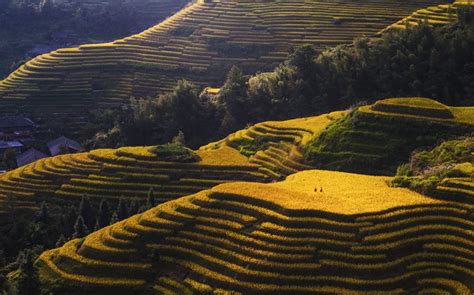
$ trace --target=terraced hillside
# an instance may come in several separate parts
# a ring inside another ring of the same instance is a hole
[[[374,34],[384,27],[422,7],[448,1],[404,0],[386,1],[382,0],[344,1],[333,0],[261,1],[227,0],[218,1],[200,0],[182,10],[162,23],[143,32],[111,43],[83,45],[77,48],[60,49],[33,59],[15,71],[7,78],[0,82],[0,102],[4,109],[13,106],[16,110],[20,105],[23,110],[49,114],[64,112],[77,115],[92,107],[109,107],[128,103],[131,96],[140,97],[170,90],[178,80],[184,78],[202,86],[219,82],[226,75],[222,73],[234,63],[247,72],[271,69],[285,58],[290,46],[311,43],[319,49],[352,41],[355,36]]]
[[[306,147],[305,158],[308,162],[318,168],[325,169],[374,174],[394,175],[398,165],[406,162],[413,151],[419,148],[429,147],[437,144],[442,140],[450,139],[470,133],[474,131],[474,107],[449,107],[427,98],[398,98],[379,101],[373,105],[364,106],[359,108],[344,118],[333,123],[317,138]]]
[[[244,155],[249,156],[249,162],[260,166],[261,171],[266,173],[270,177],[277,179],[281,179],[298,171],[311,169],[311,166],[305,165],[302,153],[303,153],[305,145],[320,134],[329,123],[344,116],[347,112],[341,111],[319,116],[282,121],[269,121],[256,124],[246,129],[240,130],[232,134],[220,141],[209,144],[200,148],[200,150],[212,150],[217,148],[226,146],[234,148]]]
[[[435,6],[430,6],[416,11],[412,14],[395,23],[380,31],[379,34],[382,34],[390,30],[406,29],[408,25],[409,26],[417,26],[421,22],[425,23],[432,26],[444,25],[449,24],[455,22],[458,18],[457,13],[459,8],[464,8],[474,6],[474,2],[470,1],[461,1],[457,0],[452,4],[443,4]]]
[[[94,233],[81,240],[75,239],[58,248],[43,253],[37,263],[43,286],[64,292],[82,292],[95,293],[114,292],[124,294],[149,292],[155,294],[186,294],[236,291],[235,294],[268,293],[278,290],[279,294],[309,293],[370,294],[470,294],[474,289],[474,243],[472,206],[460,203],[436,201],[405,189],[387,187],[387,178],[325,171],[305,171],[288,177],[286,181],[274,184],[236,183],[220,185],[212,189],[166,203]],[[323,192],[313,192],[315,186],[324,188]]]
[[[121,197],[145,199],[150,188],[153,187],[158,203],[203,190],[224,182],[241,180],[263,182],[280,179],[291,173],[311,168],[301,163],[301,151],[304,144],[321,131],[330,123],[341,116],[345,112],[336,112],[329,114],[301,119],[277,122],[263,122],[243,131],[238,132],[219,142],[210,144],[196,151],[201,160],[194,163],[182,163],[163,160],[152,151],[152,147],[127,147],[129,148],[95,150],[89,153],[72,154],[43,159],[0,176],[0,206],[10,195],[16,199],[16,208],[33,209],[45,198],[53,197],[68,200],[79,200],[82,195],[86,194],[91,197],[100,198],[104,197],[117,199]],[[256,154],[249,159],[239,152],[243,144],[252,145]]]

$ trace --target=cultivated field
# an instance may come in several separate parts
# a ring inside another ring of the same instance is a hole
[[[443,4],[435,6],[431,6],[418,10],[412,14],[395,23],[380,31],[380,34],[384,33],[390,30],[405,29],[408,27],[416,26],[421,23],[425,23],[431,26],[446,25],[455,22],[458,18],[457,13],[459,8],[463,9],[469,7],[474,6],[474,2],[470,1],[458,1],[448,4]]]
[[[225,0],[221,1],[197,1],[156,26],[141,33],[111,43],[83,45],[77,48],[60,49],[38,57],[23,65],[0,83],[0,107],[13,106],[16,110],[20,105],[24,111],[33,110],[38,113],[55,114],[67,113],[77,115],[92,107],[107,107],[127,104],[131,96],[139,97],[156,94],[172,89],[179,79],[187,79],[201,86],[206,86],[220,83],[230,65],[237,65],[247,73],[270,69],[284,60],[290,47],[303,44],[312,44],[319,50],[339,44],[352,42],[355,37],[374,34],[389,25],[423,7],[448,1],[399,0],[389,1],[380,0],[346,1],[342,2],[337,0],[257,1]]]
[[[159,203],[203,190],[224,182],[243,180],[247,181],[266,182],[283,178],[290,173],[311,168],[302,163],[301,150],[306,143],[320,132],[331,122],[340,117],[345,112],[337,112],[320,116],[280,122],[264,122],[230,136],[224,140],[207,145],[196,152],[200,157],[199,161],[192,163],[185,163],[165,161],[152,152],[152,147],[126,147],[118,149],[109,149],[95,150],[89,153],[72,154],[43,159],[0,176],[0,204],[9,196],[15,197],[17,209],[35,209],[43,199],[52,197],[64,200],[78,201],[85,194],[93,198],[111,198],[117,200],[121,197],[145,200],[149,190],[152,186]],[[248,158],[241,153],[244,144],[253,145],[256,154]]]
[[[119,293],[153,291],[159,294],[184,294],[233,291],[239,294],[279,292],[285,294],[312,292],[349,294],[403,294],[415,292],[419,294],[469,294],[474,280],[474,245],[472,205],[435,200],[404,189],[387,187],[388,178],[326,171],[305,171],[290,176],[286,181],[274,184],[241,183],[223,184],[212,189],[172,201],[91,234],[83,240],[72,240],[60,248],[43,253],[38,262],[42,283],[62,286],[66,290],[86,290],[90,292],[113,291]],[[323,192],[314,192],[314,186],[323,188]]]

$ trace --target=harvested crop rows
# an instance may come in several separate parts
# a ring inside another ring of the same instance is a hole
[[[334,196],[329,193],[303,192],[317,181],[337,186],[336,172],[309,171],[293,175],[289,181],[301,182],[301,186],[284,186],[285,182],[274,184],[253,184],[250,188],[241,183],[224,185],[167,203],[91,234],[84,240],[72,240],[63,247],[43,253],[39,260],[40,276],[43,282],[58,280],[65,288],[84,287],[96,291],[104,288],[127,292],[152,288],[159,294],[182,294],[196,292],[233,290],[245,294],[258,292],[266,294],[278,289],[280,293],[308,292],[337,293],[409,293],[414,292],[448,294],[467,294],[472,290],[474,259],[474,220],[469,207],[462,203],[436,201],[404,189],[382,188],[385,192],[377,197],[370,197],[377,205],[367,211],[363,203],[351,207],[353,214],[344,214],[341,207],[326,208],[325,202]],[[362,188],[380,188],[378,177],[339,173],[349,183],[358,182]],[[391,204],[389,195],[401,200],[396,207]],[[357,192],[347,198],[366,198]],[[275,194],[279,201],[272,201]],[[342,194],[351,193],[342,189]]]
[[[77,48],[60,49],[40,56],[26,63],[0,83],[0,101],[3,106],[20,105],[33,110],[43,109],[47,114],[56,113],[77,113],[92,106],[107,107],[128,103],[131,96],[138,97],[160,93],[171,89],[179,79],[184,78],[202,86],[222,81],[223,71],[234,63],[247,72],[254,72],[258,70],[271,69],[285,58],[291,46],[310,43],[321,49],[338,44],[351,42],[357,36],[373,34],[388,25],[420,8],[434,3],[431,1],[334,1],[228,1],[197,1],[161,23],[141,33],[111,43],[83,45]],[[447,1],[434,1],[441,4]]]

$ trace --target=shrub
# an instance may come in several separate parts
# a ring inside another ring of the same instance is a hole
[[[179,144],[173,143],[174,144],[169,144],[154,146],[156,147],[151,148],[151,152],[155,154],[160,160],[164,161],[185,163],[196,162],[200,161],[201,159],[197,154],[190,149],[183,146]]]

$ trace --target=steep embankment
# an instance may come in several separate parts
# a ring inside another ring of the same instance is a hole
[[[306,147],[305,158],[311,164],[322,169],[338,170],[361,173],[394,175],[397,167],[402,163],[407,161],[411,153],[418,148],[424,148],[436,145],[439,141],[454,138],[474,131],[474,107],[449,107],[429,99],[423,98],[399,98],[379,101],[375,104],[358,108],[347,116],[333,123],[317,138]]]
[[[169,202],[94,233],[82,240],[72,240],[60,248],[43,253],[37,264],[43,286],[66,292],[114,292],[128,294],[133,291],[143,294],[146,290],[159,294],[183,294],[232,291],[245,294],[278,292],[284,294],[316,292],[323,293],[374,293],[467,294],[474,290],[474,244],[472,207],[459,203],[436,201],[405,189],[387,187],[386,178],[325,171],[305,171],[291,176],[284,182],[273,184],[241,183],[224,184],[200,193]]]
[[[420,0],[408,1],[401,0],[389,1],[315,1],[257,1],[225,0],[221,1],[197,1],[160,24],[141,33],[111,43],[86,45],[75,48],[61,49],[38,57],[25,64],[0,83],[0,103],[2,107],[13,106],[16,110],[20,105],[23,111],[31,111],[44,114],[63,113],[78,116],[91,107],[106,107],[127,104],[131,96],[140,97],[154,94],[171,89],[179,79],[187,79],[201,86],[221,81],[226,70],[234,63],[248,73],[271,68],[284,60],[291,45],[312,44],[319,49],[343,43],[349,43],[357,36],[373,34],[397,20],[433,2]],[[436,0],[435,3],[445,3],[449,1]]]
[[[279,179],[291,173],[310,168],[301,162],[301,152],[304,145],[334,120],[340,117],[345,112],[339,112],[314,117],[278,122],[264,122],[230,136],[226,139],[202,148],[196,152],[201,160],[191,163],[187,163],[165,160],[152,151],[153,147],[133,147],[114,149],[95,150],[89,153],[65,155],[43,159],[0,176],[0,205],[9,195],[15,198],[17,208],[33,209],[45,198],[59,198],[65,200],[77,200],[84,194],[94,198],[110,198],[117,199],[121,197],[142,199],[146,198],[148,191],[152,186],[159,202],[162,202],[199,191],[224,182],[241,180],[263,182]],[[244,142],[254,146],[254,151],[258,153],[249,159],[238,151]]]

